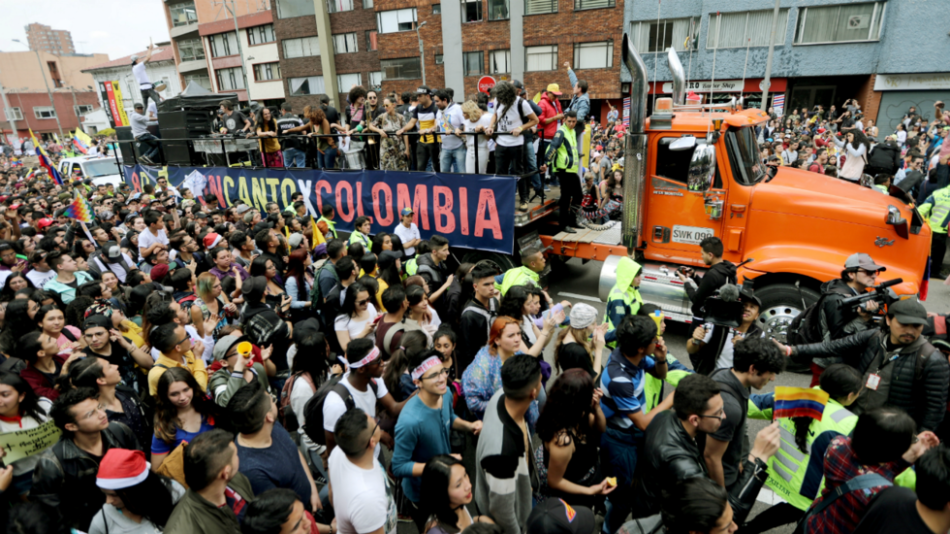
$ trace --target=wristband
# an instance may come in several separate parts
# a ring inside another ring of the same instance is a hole
[[[792,356],[792,347],[790,346],[786,346],[786,350],[785,350],[787,358]]]

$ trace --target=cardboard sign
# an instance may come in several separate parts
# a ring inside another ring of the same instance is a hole
[[[56,427],[53,421],[49,420],[36,428],[21,430],[0,434],[0,445],[6,452],[3,461],[7,466],[17,461],[40,453],[53,445],[59,440],[61,433],[60,429]]]

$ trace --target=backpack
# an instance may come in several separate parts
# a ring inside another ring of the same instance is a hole
[[[311,307],[312,310],[319,310],[323,307],[325,295],[322,296],[319,281],[320,274],[326,269],[334,268],[336,267],[327,259],[314,274],[314,280],[310,295]]]
[[[348,388],[340,382],[345,375],[337,375],[328,379],[305,404],[304,410],[305,422],[303,428],[307,437],[316,444],[322,445],[326,444],[323,415],[323,407],[327,396],[331,391],[337,393],[345,404],[347,411],[355,407],[355,402]],[[377,395],[378,387],[375,379],[370,381],[370,387],[374,394]]]
[[[316,388],[310,373],[306,372],[300,372],[293,375],[285,382],[280,395],[279,414],[280,422],[288,432],[293,432],[299,429],[299,422],[290,403],[291,399],[291,395],[296,379],[302,377],[308,384],[315,393],[317,388]]]
[[[823,339],[820,322],[820,311],[826,300],[831,295],[838,294],[849,296],[849,293],[841,293],[833,291],[822,295],[817,302],[809,306],[791,321],[788,326],[785,344],[790,346],[821,342]]]

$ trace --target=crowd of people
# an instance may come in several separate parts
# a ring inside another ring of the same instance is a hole
[[[458,263],[443,235],[422,239],[411,207],[403,210],[395,227],[371,235],[371,221],[358,216],[349,235],[338,229],[332,203],[316,214],[296,192],[288,204],[218,206],[218,199],[161,178],[141,190],[71,180],[64,185],[4,161],[0,197],[0,434],[54,425],[62,434],[54,445],[0,468],[0,521],[11,533],[90,532],[396,534],[400,521],[423,534],[617,533],[760,532],[795,522],[805,532],[948,532],[950,522],[950,418],[945,418],[950,380],[946,317],[929,315],[916,300],[846,304],[869,289],[884,269],[865,253],[851,256],[785,345],[772,341],[756,324],[763,305],[750,284],[739,284],[718,237],[701,241],[705,276],[681,273],[696,318],[684,356],[669,353],[662,310],[640,297],[643,269],[632,250],[620,261],[603,317],[586,302],[555,301],[541,285],[547,262],[543,249],[522,249],[519,266],[504,272],[491,262]],[[592,201],[596,218],[620,197],[623,125],[614,109],[605,126],[592,125],[591,168],[580,169],[578,134],[590,110],[587,86],[567,66],[574,97],[563,109],[557,84],[548,85],[540,105],[524,99],[525,89],[517,80],[496,85],[495,100],[454,104],[451,91],[426,89],[377,102],[376,94],[354,87],[343,116],[327,107],[307,109],[305,123],[288,109],[261,111],[252,121],[223,101],[221,126],[258,133],[267,165],[313,161],[331,168],[354,141],[371,166],[473,172],[476,165],[526,177],[521,201],[544,190],[540,175],[550,170],[570,204]],[[932,221],[949,216],[942,126],[908,113],[909,134],[862,149],[870,133],[854,100],[844,113],[802,110],[760,128],[765,163],[789,165],[842,150],[834,168],[843,179],[863,154],[896,184],[915,181]],[[828,394],[822,418],[780,418],[749,438],[749,419],[772,419],[775,395],[758,392],[793,365],[812,371],[814,392]],[[80,225],[67,208],[79,195],[92,205],[95,221]],[[786,501],[756,515],[750,511],[765,486]],[[273,132],[336,135],[305,146]],[[357,139],[366,130],[379,134],[377,152]]]

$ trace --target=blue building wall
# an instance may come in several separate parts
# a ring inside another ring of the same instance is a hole
[[[878,73],[926,73],[950,71],[950,0],[887,0],[879,41],[870,42],[814,45],[792,45],[802,7],[867,3],[867,0],[781,0],[781,8],[790,8],[787,26],[778,30],[784,33],[783,45],[775,45],[771,77],[807,77],[859,75]],[[713,63],[715,54],[715,79],[741,79],[746,62],[746,48],[707,50],[710,21],[715,25],[717,11],[725,13],[772,9],[775,3],[770,0],[670,0],[660,3],[656,0],[626,0],[624,30],[629,32],[633,21],[656,22],[659,13],[659,19],[694,17],[701,19],[698,49],[691,52],[679,51],[680,58],[691,80],[709,80],[713,78]],[[651,81],[671,81],[665,53],[641,53]],[[764,78],[767,61],[768,46],[749,48],[745,78]],[[630,76],[624,66],[621,75],[622,81],[630,81]]]

